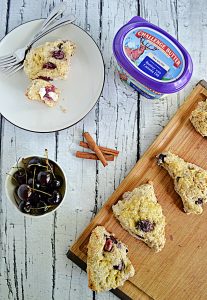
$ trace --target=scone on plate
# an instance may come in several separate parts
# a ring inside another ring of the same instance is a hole
[[[123,228],[136,238],[146,243],[149,247],[153,248],[156,252],[161,251],[165,244],[165,217],[163,214],[161,205],[158,202],[154,190],[152,181],[148,183],[141,185],[130,192],[126,192],[123,196],[123,200],[119,200],[117,204],[113,205],[112,209],[115,216],[119,221]]]
[[[59,99],[60,91],[60,90],[50,83],[44,80],[40,79],[36,79],[31,82],[31,84],[27,90],[25,94],[28,98],[30,100],[36,100],[44,102],[44,103],[50,107],[52,107],[56,105]]]
[[[32,48],[27,54],[24,63],[24,70],[26,74],[31,80],[40,78],[41,79],[49,80],[60,79],[66,79],[67,75],[69,69],[70,59],[74,53],[75,49],[75,45],[72,41],[68,41],[59,40],[54,42],[48,42],[36,48]]]
[[[127,256],[128,251],[127,246],[120,241],[115,238],[113,234],[109,234],[103,226],[98,226],[92,231],[88,245],[87,264],[88,284],[91,289],[98,292],[105,291],[116,288],[123,285],[128,278],[133,276],[135,272],[132,264]]]
[[[197,214],[201,214],[203,211],[203,205],[207,200],[207,171],[196,165],[185,161],[178,156],[168,151],[169,152],[162,153],[157,156],[158,161],[158,165],[159,165],[166,169],[171,177],[173,178],[175,191],[179,194],[182,200],[184,208],[184,211],[188,214],[192,213]]]
[[[199,102],[195,110],[192,111],[190,118],[190,120],[197,132],[199,132],[203,137],[207,136],[207,100]]]

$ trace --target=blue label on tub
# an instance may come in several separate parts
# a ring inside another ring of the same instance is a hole
[[[129,61],[141,72],[160,82],[171,82],[176,80],[183,72],[185,65],[185,63],[183,55],[179,48],[170,40],[164,35],[154,29],[146,27],[139,27],[134,29],[127,33],[124,39],[123,44],[123,49],[126,56]]]
[[[166,73],[167,72],[166,69],[165,69],[153,60],[148,56],[146,56],[143,61],[139,64],[139,68],[145,72],[147,74],[158,79],[162,79],[163,77]]]

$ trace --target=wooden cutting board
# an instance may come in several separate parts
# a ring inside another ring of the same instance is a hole
[[[107,230],[114,233],[116,237],[128,245],[129,251],[129,256],[136,270],[135,276],[126,282],[121,288],[111,291],[122,299],[137,299],[146,300],[150,299],[169,300],[190,300],[207,299],[207,204],[202,215],[186,215],[183,211],[181,199],[174,190],[173,183],[166,171],[162,168],[157,166],[155,156],[165,150],[170,150],[188,161],[207,169],[207,140],[195,131],[189,120],[190,113],[194,109],[198,102],[207,99],[207,82],[201,80],[165,128],[108,200],[103,207],[70,249],[67,256],[84,270],[86,269],[87,244],[90,236],[91,230],[98,225],[104,225]],[[149,180],[153,181],[156,194],[165,214],[167,223],[166,230],[166,244],[163,250],[159,253],[155,253],[142,242],[137,240],[131,236],[119,225],[118,221],[114,218],[111,207],[115,203],[119,200],[124,192],[132,190],[139,185],[147,182]]]

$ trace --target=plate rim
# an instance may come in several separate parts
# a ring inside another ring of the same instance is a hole
[[[43,131],[37,131],[25,128],[15,124],[12,121],[8,120],[0,111],[0,115],[11,124],[19,128],[29,132],[48,134],[49,133],[55,133],[69,128],[77,124],[85,118],[92,110],[98,102],[100,99],[105,83],[105,64],[104,60],[103,55],[97,43],[91,35],[85,30],[78,25],[71,23],[72,24],[77,27],[85,33],[91,38],[99,52],[100,53],[103,65],[103,81],[101,90],[99,95],[93,106],[91,108],[86,114],[77,121],[70,125],[63,128],[57,130]],[[0,43],[3,41],[6,36],[19,27],[25,24],[46,19],[47,18],[38,18],[36,19],[30,20],[19,25],[15,27],[7,33],[6,34],[3,38],[0,39]],[[69,25],[71,24],[66,24]]]

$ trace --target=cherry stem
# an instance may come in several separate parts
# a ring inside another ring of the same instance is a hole
[[[18,183],[18,182],[14,176],[8,173],[5,173],[11,177]]]
[[[35,177],[36,171],[36,166],[34,169],[33,180],[32,185],[33,183],[33,190],[34,188]]]
[[[33,188],[31,188],[32,190],[37,192],[45,194],[51,197],[52,197],[52,195],[46,192]]]
[[[48,158],[48,151],[49,150],[45,149],[46,163],[47,167],[47,171],[48,171],[48,167],[49,163]]]
[[[31,208],[34,209],[41,209],[48,208],[55,207],[55,205],[48,205],[43,207]]]

